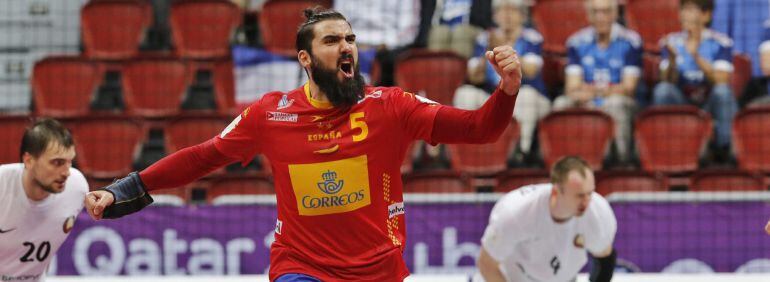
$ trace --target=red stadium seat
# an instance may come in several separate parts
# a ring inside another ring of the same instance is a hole
[[[170,19],[173,40],[176,47],[177,54],[184,57],[201,58],[221,57],[230,54],[229,43],[231,35],[241,22],[242,16],[240,8],[229,0],[185,0],[173,2],[171,6]]]
[[[171,58],[140,58],[127,63],[123,71],[123,88],[127,111],[135,115],[151,117],[173,116],[180,112],[180,106],[190,79],[186,64],[182,61]]]
[[[559,158],[570,155],[580,156],[588,162],[593,169],[601,170],[603,157],[614,135],[614,122],[610,116],[598,110],[579,109],[574,108],[565,110],[552,112],[539,122],[539,138],[542,152],[546,167],[551,167]]]
[[[505,169],[509,153],[513,148],[512,143],[518,139],[520,133],[518,123],[513,119],[510,124],[501,136],[495,143],[489,144],[452,144],[448,145],[453,169],[474,175],[493,175]]]
[[[69,127],[75,140],[78,167],[86,175],[98,178],[106,178],[121,177],[132,171],[132,163],[140,148],[142,142],[145,138],[145,131],[142,124],[129,118],[113,116],[92,116],[71,122]]]
[[[123,59],[133,57],[138,51],[138,47],[143,39],[144,33],[152,21],[152,8],[148,2],[136,0],[102,0],[100,1],[90,1],[81,9],[81,21],[85,54],[90,57],[105,59]]]
[[[644,82],[650,89],[654,89],[655,85],[660,81],[660,68],[661,56],[652,54],[646,53],[642,56],[643,72],[643,76]]]
[[[560,85],[563,85],[565,80],[565,68],[568,63],[568,59],[564,56],[560,55],[550,55],[547,54],[543,55],[544,63],[542,70],[542,74],[543,80],[548,89],[546,90],[554,89],[558,89]]]
[[[404,193],[474,193],[475,191],[468,178],[464,177],[460,173],[452,171],[433,171],[431,172],[415,173],[403,176]]]
[[[185,148],[199,144],[211,139],[220,134],[227,126],[229,122],[229,118],[225,118],[218,116],[191,115],[189,116],[180,116],[169,121],[164,128],[165,144],[166,152],[170,154]],[[218,175],[225,172],[225,168],[223,167],[211,172],[210,175]]]
[[[534,184],[550,183],[550,179],[549,172],[545,170],[533,169],[510,169],[512,170],[505,171],[499,174],[497,178],[497,184],[493,189],[494,192],[505,193],[519,188],[523,186]]]
[[[213,92],[217,110],[219,113],[227,115],[234,115],[238,113],[235,108],[235,87],[234,68],[232,59],[228,59],[188,61],[188,77],[192,81],[198,71],[206,71],[212,74]]]
[[[215,137],[223,131],[229,122],[228,118],[224,118],[217,116],[182,116],[169,121],[165,128],[164,132],[167,152],[172,153],[187,147],[193,146],[204,142]]]
[[[709,114],[693,106],[687,105],[685,106],[660,106],[648,108],[637,116],[635,127],[636,142],[642,166],[646,171],[658,171],[666,173],[679,173],[692,171],[697,168],[699,155],[706,145],[712,132],[712,122]]]
[[[331,1],[327,0],[268,0],[263,5],[259,18],[259,22],[260,30],[264,45],[267,50],[274,53],[292,57],[296,57],[297,53],[295,45],[297,31],[299,27],[304,21],[303,9],[310,8],[320,5],[327,8],[331,8]]]
[[[655,53],[660,53],[659,40],[669,33],[680,30],[679,13],[679,0],[626,0],[626,21],[630,29],[637,31],[640,35],[644,44],[644,51]]]
[[[102,79],[103,69],[95,62],[77,57],[48,57],[36,63],[33,72],[32,83],[37,114],[42,116],[65,117],[81,116],[89,113],[90,103],[99,83]]]
[[[395,84],[406,90],[416,94],[424,92],[427,98],[444,105],[451,105],[456,89],[463,84],[466,74],[466,60],[453,52],[420,50],[411,50],[400,56],[395,63]]]
[[[740,170],[714,170],[710,171],[697,171],[691,178],[691,191],[763,191],[767,190],[767,186],[762,175],[758,173]]]
[[[746,54],[734,54],[733,59],[734,71],[731,77],[732,81],[731,82],[733,93],[736,98],[742,95],[744,89],[750,80],[752,76],[752,69],[751,58]]]
[[[20,147],[23,134],[26,129],[31,123],[31,119],[26,116],[4,116],[0,115],[0,132],[5,132],[1,142],[0,143],[0,163],[4,164],[11,163],[16,163],[21,161],[20,156]]]
[[[738,164],[741,169],[753,171],[758,170],[766,173],[770,172],[770,129],[770,106],[754,107],[747,108],[738,113],[734,119],[733,134],[735,153],[738,160]]]
[[[234,66],[232,60],[223,60],[215,63],[213,69],[215,89],[215,96],[220,113],[232,115],[238,114],[239,112],[235,110],[235,91],[236,93],[235,84]]]
[[[543,51],[561,54],[566,54],[566,40],[575,32],[589,24],[585,7],[584,0],[537,0],[533,8],[533,20],[537,28],[542,34],[544,38]]]
[[[602,171],[595,174],[596,186],[596,192],[604,196],[608,195],[615,192],[661,192],[668,191],[668,180],[665,175],[659,173],[655,173],[640,171]]]
[[[210,187],[206,190],[206,202],[211,203],[219,197],[222,196],[235,195],[275,195],[275,190],[271,181],[266,175],[258,174],[259,175],[249,174],[251,175],[224,176],[212,179]]]

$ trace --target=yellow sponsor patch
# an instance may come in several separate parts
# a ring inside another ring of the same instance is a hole
[[[349,212],[367,206],[371,203],[368,173],[368,158],[364,155],[346,159],[322,163],[289,165],[289,170],[292,186],[296,197],[299,214],[307,216],[322,215]]]

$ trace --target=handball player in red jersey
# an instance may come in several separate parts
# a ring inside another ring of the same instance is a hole
[[[366,85],[358,69],[358,52],[352,28],[343,15],[333,10],[305,10],[306,21],[298,28],[296,42],[298,60],[308,75],[309,82],[287,93],[271,92],[247,108],[217,136],[201,144],[171,154],[141,172],[134,172],[110,185],[88,194],[85,200],[87,210],[94,219],[115,218],[138,211],[153,202],[146,191],[183,186],[220,167],[236,161],[246,163],[259,153],[265,155],[271,164],[274,179],[278,209],[275,240],[271,247],[269,276],[272,281],[401,281],[410,274],[401,255],[405,246],[405,218],[400,167],[409,143],[417,139],[433,143],[490,143],[496,141],[510,122],[521,79],[520,60],[510,46],[496,47],[485,55],[502,79],[496,91],[482,107],[472,112],[441,105],[396,87],[374,87]]]

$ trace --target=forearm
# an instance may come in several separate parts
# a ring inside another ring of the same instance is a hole
[[[677,62],[676,64],[677,57],[673,55],[671,55],[667,60],[668,64],[667,67],[666,67],[662,69],[662,79],[668,82],[675,84],[678,82],[678,77]]]
[[[164,158],[139,173],[140,178],[148,190],[153,190],[177,187],[190,183],[225,165],[236,161],[237,160],[226,156],[217,149],[214,144],[214,138],[201,144],[183,149]]]
[[[437,112],[431,137],[434,142],[441,143],[468,143],[477,144],[490,143],[496,141],[510,123],[515,102],[517,95],[507,95],[499,87],[484,104],[481,108],[471,111],[463,110],[450,107],[443,107]]]
[[[699,55],[697,53],[694,57],[696,63],[701,70],[704,74],[705,78],[710,82],[714,83],[718,83],[715,79],[713,66]]]
[[[565,89],[565,94],[571,97],[577,92],[582,91],[584,84],[582,77],[583,76],[571,75],[566,78]]]
[[[638,84],[639,78],[638,76],[634,76],[626,75],[628,76],[624,76],[620,85],[620,88],[622,92],[621,94],[623,94],[630,97],[633,97],[636,90]]]
[[[505,282],[506,280],[502,272],[500,271],[498,263],[482,248],[478,261],[478,266],[479,270],[485,281],[490,282]]]

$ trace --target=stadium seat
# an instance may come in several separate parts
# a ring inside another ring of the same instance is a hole
[[[539,137],[542,153],[546,167],[551,167],[561,156],[576,155],[585,159],[594,170],[601,170],[603,158],[614,135],[614,123],[611,117],[603,112],[596,110],[574,108],[552,112],[539,122]]]
[[[4,116],[0,115],[0,132],[5,132],[1,142],[0,143],[0,163],[4,164],[20,162],[20,146],[22,137],[26,127],[30,124],[31,120],[28,116]]]
[[[304,21],[303,9],[310,8],[320,5],[327,8],[331,8],[331,1],[327,0],[268,0],[263,5],[259,17],[259,21],[260,31],[265,49],[271,52],[285,56],[296,57],[297,52],[295,47],[296,35],[298,28]]]
[[[495,143],[489,144],[449,144],[450,156],[453,169],[474,175],[493,175],[505,169],[509,153],[513,148],[514,141],[519,139],[519,127],[517,122],[513,119],[501,136]]]
[[[216,111],[222,114],[229,115],[233,115],[237,114],[235,103],[235,82],[233,60],[229,59],[188,61],[188,76],[192,83],[188,89],[188,96],[194,93],[194,88],[204,88],[208,92],[213,93],[213,100]],[[201,74],[205,74],[204,76],[207,81],[195,81],[200,79]],[[192,85],[196,83],[202,83],[206,85]]]
[[[139,45],[142,41],[146,30],[152,21],[152,8],[147,1],[133,0],[101,0],[99,1],[90,1],[82,8],[81,15],[83,42],[86,56],[103,59],[122,59],[129,58],[137,54]]]
[[[596,186],[596,192],[604,196],[608,195],[615,192],[661,192],[668,191],[668,180],[666,176],[660,173],[655,173],[635,170],[633,171],[600,171],[595,174]]]
[[[165,146],[169,154],[190,146],[196,145],[211,139],[221,133],[229,123],[229,119],[217,116],[210,116],[194,115],[192,116],[183,116],[175,118],[169,121],[165,127],[164,133],[165,139]]]
[[[458,172],[454,171],[433,171],[429,172],[424,172],[408,174],[403,176],[403,191],[406,193],[475,193],[474,189],[471,185],[469,179]]]
[[[99,83],[102,78],[103,70],[96,62],[77,57],[48,57],[36,63],[33,70],[32,84],[37,115],[56,117],[66,117],[81,116],[89,113],[90,103]]]
[[[565,68],[568,63],[568,60],[565,56],[556,54],[543,54],[544,64],[542,70],[542,77],[545,84],[549,93],[556,93],[565,82]]]
[[[767,186],[762,175],[758,173],[740,170],[708,170],[704,171],[698,171],[691,176],[691,191],[763,191],[767,190]]]
[[[225,196],[252,195],[275,195],[275,190],[273,184],[267,176],[262,174],[247,174],[249,175],[244,175],[232,176],[234,175],[223,176],[212,179],[210,186],[206,191],[206,199],[207,203],[213,203],[218,197]]]
[[[661,56],[649,53],[645,53],[642,57],[643,76],[642,78],[644,82],[649,89],[653,89],[660,80],[660,68]]]
[[[752,75],[752,67],[751,58],[746,54],[734,54],[733,59],[734,71],[731,77],[731,86],[735,97],[738,98],[743,94],[743,90],[751,79]]]
[[[535,169],[512,169],[500,173],[497,177],[497,185],[493,188],[493,192],[505,193],[519,188],[523,186],[535,184],[550,183],[550,179],[549,172],[545,170]]]
[[[765,106],[761,107],[749,107],[739,112],[734,119],[733,134],[733,142],[739,167],[742,169],[752,171],[758,170],[766,173],[770,172],[770,129],[770,106]]]
[[[645,51],[658,54],[660,50],[659,40],[669,33],[680,30],[679,13],[679,0],[626,0],[626,21],[629,28],[638,32],[642,39]]]
[[[547,52],[561,54],[566,54],[566,40],[575,32],[589,24],[585,6],[583,0],[538,0],[533,7],[533,20],[536,28],[540,31],[544,38],[543,50]]]
[[[230,54],[229,43],[231,35],[241,22],[242,16],[240,8],[229,0],[186,0],[184,1],[176,1],[172,3],[170,14],[170,21],[173,40],[177,54],[183,57],[198,58],[206,58],[221,57]]]
[[[409,91],[415,94],[424,93],[426,97],[443,105],[452,105],[454,94],[457,88],[463,84],[466,74],[466,60],[453,52],[420,50],[410,50],[399,56],[395,63],[395,83],[406,91]]]
[[[642,167],[648,171],[658,171],[666,173],[681,173],[693,171],[697,168],[700,154],[705,147],[712,132],[712,122],[709,114],[694,106],[686,105],[684,106],[658,106],[649,108],[638,115],[635,124],[635,137]]]
[[[122,83],[123,83],[124,98],[126,105],[126,109],[130,114],[148,117],[155,117],[172,116],[181,112],[180,106],[184,97],[185,91],[190,79],[186,65],[183,61],[171,58],[151,58],[147,57],[133,60],[124,66]]]
[[[141,142],[145,139],[145,131],[142,124],[130,118],[118,116],[91,116],[86,118],[75,120],[68,124],[75,140],[76,150],[77,155],[76,160],[79,169],[86,175],[97,178],[105,178],[122,177],[133,170],[132,163],[141,146]]]

